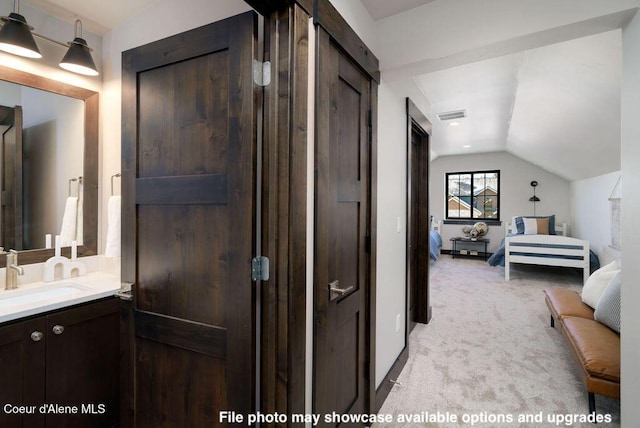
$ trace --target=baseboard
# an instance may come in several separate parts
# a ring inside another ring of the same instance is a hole
[[[408,360],[409,351],[407,344],[401,352],[376,391],[376,412],[379,412],[381,407],[391,391],[395,381],[398,377],[406,364]]]

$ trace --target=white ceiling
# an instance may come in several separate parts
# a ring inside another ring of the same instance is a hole
[[[101,35],[116,27],[157,0],[28,0],[24,2],[32,6],[59,18],[72,22],[76,19],[82,19],[84,29],[95,34]]]
[[[512,2],[508,0],[435,0],[377,21],[376,31],[381,36],[375,49],[381,60],[382,79],[393,85],[411,80],[432,106],[429,115],[433,125],[431,143],[433,157],[483,152],[506,151],[572,181],[596,176],[620,170],[621,29],[637,10],[638,0],[613,0],[606,2],[587,0],[537,0]],[[436,113],[465,109],[468,117],[458,120],[459,126],[452,127],[440,121]],[[366,8],[376,7],[376,3],[363,0]],[[397,0],[409,7],[414,3]],[[369,8],[372,17],[379,13]]]
[[[434,0],[360,0],[370,14],[377,39],[373,47],[380,60],[383,82],[405,88],[409,85],[431,102],[431,111],[426,112],[433,122],[432,149],[434,156],[505,150],[570,180],[582,179],[620,170],[620,108],[621,34],[620,30],[637,10],[640,0]],[[25,0],[32,6],[71,22],[79,16],[83,21],[85,30],[101,35],[150,6],[155,0]],[[445,126],[435,116],[436,112],[465,109],[469,115],[456,127]]]
[[[437,0],[361,0],[361,1],[369,13],[372,19],[376,21],[414,8]]]
[[[620,167],[620,103],[621,35],[619,30],[595,35],[509,55],[415,76],[415,82],[431,103],[433,114],[433,151],[439,155],[451,155],[474,152],[507,151],[568,179],[579,179],[617,171]],[[459,126],[452,127],[436,118],[436,113],[465,109],[469,117],[458,120]]]

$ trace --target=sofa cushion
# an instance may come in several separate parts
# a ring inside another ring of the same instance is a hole
[[[548,307],[555,319],[561,319],[568,316],[580,317],[589,319],[593,319],[593,309],[587,305],[583,303],[580,294],[576,291],[560,288],[544,289],[544,291]]]
[[[583,286],[582,297],[583,302],[595,309],[600,298],[609,283],[620,269],[615,261],[602,267],[591,274]]]
[[[594,314],[594,319],[606,325],[610,328],[619,333],[620,331],[620,321],[621,301],[620,297],[621,283],[621,274],[620,272],[614,276],[614,277],[606,288],[599,301]]]
[[[620,382],[620,336],[612,330],[597,321],[576,317],[565,317],[563,321],[565,329],[565,333],[572,345],[582,365],[589,375],[609,380],[615,382]]]

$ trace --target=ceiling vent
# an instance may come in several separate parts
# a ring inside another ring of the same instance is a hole
[[[466,116],[466,111],[464,110],[458,110],[456,111],[452,111],[448,112],[438,113],[437,116],[440,120],[441,121],[446,121],[459,119],[467,117]]]

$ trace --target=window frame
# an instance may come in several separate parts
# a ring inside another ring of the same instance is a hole
[[[476,222],[480,221],[489,222],[501,222],[500,203],[501,190],[500,187],[500,170],[477,170],[475,171],[470,171],[448,172],[445,173],[445,221],[450,222],[460,221],[461,222]],[[471,201],[473,201],[474,193],[474,189],[473,185],[474,181],[474,176],[478,174],[496,174],[497,178],[497,183],[496,208],[497,216],[489,218],[473,218],[473,207],[470,211],[470,217],[449,217],[449,177],[456,175],[471,175]]]

